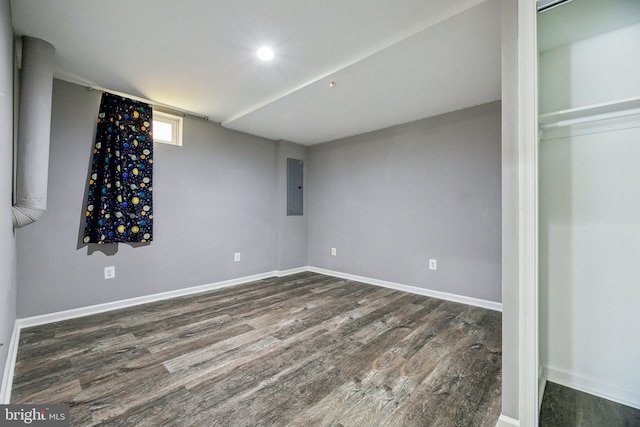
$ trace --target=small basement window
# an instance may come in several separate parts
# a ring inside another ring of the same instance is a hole
[[[182,133],[183,117],[177,115],[154,109],[153,114],[153,138],[154,142],[164,143],[178,146],[182,146]]]

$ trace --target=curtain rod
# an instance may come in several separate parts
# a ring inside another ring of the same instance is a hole
[[[181,113],[184,117],[184,115],[188,115],[200,118],[207,121],[208,121],[210,117],[190,111],[154,101],[149,99],[121,92],[103,88],[94,86],[86,86],[87,91],[93,91],[108,92],[120,96],[132,99],[141,102],[147,103],[156,106],[160,109],[169,110],[169,112],[174,112]]]

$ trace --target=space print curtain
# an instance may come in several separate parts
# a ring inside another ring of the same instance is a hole
[[[152,124],[152,105],[104,92],[100,107],[88,189],[84,242],[101,244],[124,242],[136,242],[143,243],[152,241],[153,210],[152,205],[152,189],[153,143],[151,130]]]

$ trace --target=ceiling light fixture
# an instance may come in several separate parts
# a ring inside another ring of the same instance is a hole
[[[260,60],[265,61],[269,61],[273,59],[274,57],[274,53],[272,49],[266,46],[263,46],[257,50],[257,55]]]

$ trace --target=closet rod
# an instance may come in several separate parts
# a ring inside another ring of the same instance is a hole
[[[538,13],[544,12],[552,9],[561,5],[569,2],[573,0],[538,0],[537,3],[537,9]]]
[[[606,120],[626,117],[636,115],[640,115],[640,108],[633,108],[624,110],[607,113],[597,114],[588,116],[571,119],[562,120],[552,123],[539,125],[541,130],[565,127],[574,125],[583,124]]]

